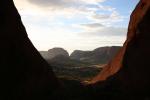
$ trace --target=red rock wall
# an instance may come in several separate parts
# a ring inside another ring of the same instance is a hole
[[[130,22],[129,24],[127,36],[127,40],[125,41],[124,45],[117,54],[111,62],[107,64],[100,74],[94,78],[91,82],[91,83],[95,83],[97,82],[106,80],[107,78],[113,75],[119,71],[120,71],[120,69],[124,66],[122,65],[123,61],[125,52],[126,52],[127,46],[128,45],[130,44],[130,40],[131,42],[135,37],[136,36],[138,35],[138,26],[140,22],[141,22],[149,8],[150,8],[150,1],[148,0],[141,0],[138,5],[137,5],[130,18]],[[143,34],[142,32],[141,34]]]

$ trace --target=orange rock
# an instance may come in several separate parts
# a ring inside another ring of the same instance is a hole
[[[138,26],[140,22],[141,22],[144,17],[146,13],[150,8],[150,0],[141,0],[138,5],[137,5],[135,9],[130,17],[130,21],[128,29],[127,38],[127,39],[124,44],[122,48],[120,50],[116,55],[112,61],[106,65],[104,69],[101,71],[99,75],[98,75],[94,78],[93,79],[90,83],[94,84],[94,83],[102,81],[107,80],[107,78],[111,76],[120,71],[121,68],[125,66],[122,65],[122,63],[124,59],[124,55],[126,51],[127,47],[128,44],[129,46],[131,40],[132,41],[135,37],[136,36],[138,35]]]

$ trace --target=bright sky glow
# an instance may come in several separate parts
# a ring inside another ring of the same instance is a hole
[[[21,15],[24,24],[27,30],[28,34],[29,37],[35,46],[38,50],[46,50],[50,49],[54,47],[61,47],[65,49],[70,53],[74,50],[78,49],[79,50],[92,50],[98,47],[104,46],[121,45],[122,45],[126,37],[128,23],[130,14],[139,0],[14,0],[17,7]]]

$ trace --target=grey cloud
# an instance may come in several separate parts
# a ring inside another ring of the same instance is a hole
[[[92,16],[90,17],[95,20],[108,21],[108,20],[112,22],[122,21],[124,18],[124,16],[121,16],[118,12],[114,10],[115,11],[113,11],[109,14],[96,14],[96,13]]]
[[[110,17],[110,15],[104,14],[96,14],[91,17],[94,19],[99,19],[103,20],[111,18]]]
[[[79,35],[84,36],[99,36],[97,37],[102,36],[126,36],[127,32],[127,28],[115,27],[104,27],[102,28],[91,32],[87,32],[79,33]]]
[[[54,7],[61,8],[66,7],[73,6],[74,2],[72,0],[68,1],[70,0],[28,0],[29,2],[38,6],[45,7]]]
[[[82,24],[80,25],[88,28],[97,28],[104,27],[104,25],[99,23],[91,23],[89,24]]]
[[[101,5],[100,3],[98,4],[92,4],[94,3],[88,4],[91,3],[87,1],[89,0],[27,0],[28,2],[32,4],[40,7],[41,8],[49,8],[49,10],[54,11],[52,10],[57,11],[64,11],[71,10],[79,13],[79,12],[83,14],[87,14],[87,17],[90,18],[100,20],[98,19],[103,20],[104,20],[108,19],[112,17],[111,14],[96,14],[97,11],[101,11],[102,10],[111,12],[114,11],[115,8],[110,7]],[[90,0],[88,1],[99,2],[103,2],[107,0]],[[74,13],[73,11],[72,13]]]
[[[85,7],[89,5],[98,6],[96,3],[95,5],[95,3],[107,1],[105,0],[26,0],[29,2],[35,5],[42,7],[52,7],[50,8],[55,7],[56,7],[56,9],[60,8],[75,7],[76,8],[85,6],[83,7]],[[105,8],[104,6],[101,6],[96,9],[100,9],[101,7],[101,10]],[[92,3],[92,2],[96,2],[94,3]]]

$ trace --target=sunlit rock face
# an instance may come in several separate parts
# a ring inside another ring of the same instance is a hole
[[[0,89],[1,92],[0,97],[1,100],[27,100],[31,99],[35,100],[39,99],[41,100],[44,98],[48,98],[53,90],[54,90],[59,86],[56,78],[52,70],[47,63],[40,55],[36,49],[34,47],[28,38],[26,31],[21,21],[20,15],[18,13],[13,3],[13,0],[0,0],[0,50],[1,54],[0,59],[0,80],[1,84]],[[49,70],[48,72],[48,68],[49,66]]]
[[[141,0],[133,12],[131,16],[131,17],[128,29],[127,38],[126,42],[125,42],[123,47],[109,64],[105,67],[103,71],[90,82],[97,85],[95,86],[100,86],[102,85],[99,85],[103,83],[103,87],[108,87],[112,90],[114,89],[120,91],[118,92],[123,94],[121,95],[127,95],[131,97],[137,97],[142,96],[146,98],[149,95],[150,91],[150,58],[149,60],[150,54],[150,6],[150,1],[148,0]],[[145,100],[144,98],[141,100]]]

